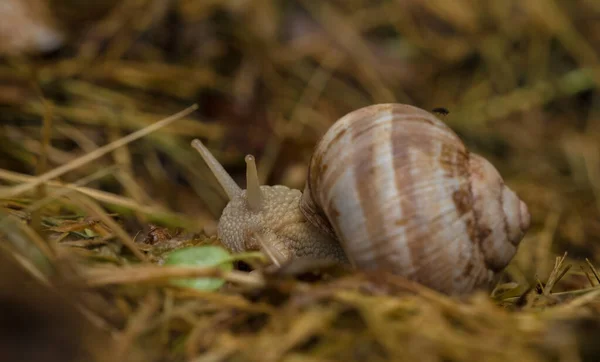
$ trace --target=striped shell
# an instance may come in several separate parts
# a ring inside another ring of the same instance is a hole
[[[383,269],[404,276],[447,294],[463,294],[479,288],[489,288],[495,277],[510,262],[529,224],[529,213],[525,204],[507,187],[494,167],[481,157],[469,152],[456,134],[432,114],[413,106],[398,104],[379,104],[356,110],[339,119],[321,139],[313,154],[301,207],[304,214],[312,223],[338,239],[351,263],[359,269]]]

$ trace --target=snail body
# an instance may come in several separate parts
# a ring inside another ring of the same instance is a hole
[[[530,223],[528,207],[506,186],[497,170],[484,158],[470,152],[454,132],[432,114],[416,107],[400,104],[378,104],[355,110],[336,121],[318,143],[311,158],[304,192],[281,186],[259,186],[253,156],[247,156],[247,190],[241,190],[212,157],[198,140],[193,144],[201,153],[217,177],[229,181],[220,181],[231,200],[224,210],[219,222],[218,234],[224,245],[235,251],[259,249],[265,251],[277,265],[295,258],[331,259],[364,270],[384,270],[403,276],[446,294],[465,294],[477,289],[488,288],[513,257]]]

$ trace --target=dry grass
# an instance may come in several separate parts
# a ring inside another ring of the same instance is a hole
[[[4,358],[55,361],[85,360],[160,361],[596,361],[600,359],[600,277],[595,267],[600,261],[600,55],[599,6],[596,1],[533,0],[529,1],[315,1],[139,0],[85,2],[48,0],[68,40],[62,49],[48,55],[5,56],[0,63],[0,271],[2,315],[0,349]],[[245,255],[234,270],[161,267],[163,253],[181,246],[219,243],[212,235],[215,220],[227,201],[189,141],[200,137],[243,186],[244,154],[256,154],[261,181],[303,188],[305,168],[314,144],[336,118],[363,105],[394,101],[426,108],[446,107],[451,113],[442,117],[472,149],[491,160],[532,210],[532,227],[495,291],[458,301],[398,278],[325,268],[319,274],[263,270],[260,258]],[[218,293],[179,289],[168,284],[168,278],[194,275],[217,276],[228,281]],[[197,103],[197,110],[168,118]]]

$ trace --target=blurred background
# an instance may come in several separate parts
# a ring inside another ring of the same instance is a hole
[[[196,103],[199,110],[165,128],[62,176],[60,181],[85,186],[87,194],[116,215],[131,235],[148,233],[156,227],[210,234],[227,199],[189,141],[199,137],[243,187],[246,153],[257,156],[260,181],[302,189],[313,146],[333,122],[350,111],[370,104],[389,102],[408,103],[428,110],[445,109],[437,115],[457,132],[471,150],[487,157],[532,210],[532,226],[508,272],[511,280],[526,287],[549,277],[556,257],[566,252],[573,264],[600,263],[600,1],[594,0],[394,0],[298,0],[0,0],[0,185],[17,185]],[[23,197],[0,200],[4,209],[29,221],[30,215],[18,213],[28,202]],[[572,278],[561,283],[557,290],[581,287],[588,282],[579,268],[572,268]],[[44,225],[56,228],[62,209],[43,208]]]
[[[26,181],[30,175],[54,168],[197,102],[199,110],[163,130],[65,175],[62,181],[75,182],[113,164],[120,167],[85,182],[88,188],[107,192],[101,200],[108,208],[128,213],[129,230],[147,229],[150,222],[170,227],[203,230],[214,229],[214,223],[227,199],[189,143],[195,137],[202,140],[243,186],[244,154],[256,154],[261,181],[302,189],[313,145],[335,120],[348,112],[373,103],[394,102],[407,103],[429,110],[442,107],[450,113],[438,115],[464,139],[470,149],[486,156],[530,207],[534,221],[515,262],[517,274],[530,281],[550,273],[554,257],[568,251],[570,257],[598,260],[600,233],[600,108],[597,86],[600,81],[600,1],[588,0],[473,1],[469,0],[328,1],[220,0],[98,0],[1,0],[0,5],[0,180],[7,185]]]

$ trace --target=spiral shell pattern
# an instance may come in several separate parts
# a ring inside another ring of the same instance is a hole
[[[481,158],[472,156],[457,135],[439,119],[422,109],[402,104],[379,104],[359,109],[344,116],[333,125],[319,142],[312,157],[305,191],[320,212],[325,215],[351,263],[359,269],[385,269],[448,294],[461,294],[491,283],[496,273],[504,268],[513,256],[529,222],[527,208],[506,186],[490,164]],[[480,172],[476,176],[479,187],[476,191],[472,187],[472,173],[473,163]],[[489,197],[485,185],[489,174],[496,191]],[[495,198],[489,207],[475,204],[488,202],[488,197]],[[503,203],[502,195],[509,195],[509,200]],[[484,247],[500,249],[486,252]]]

